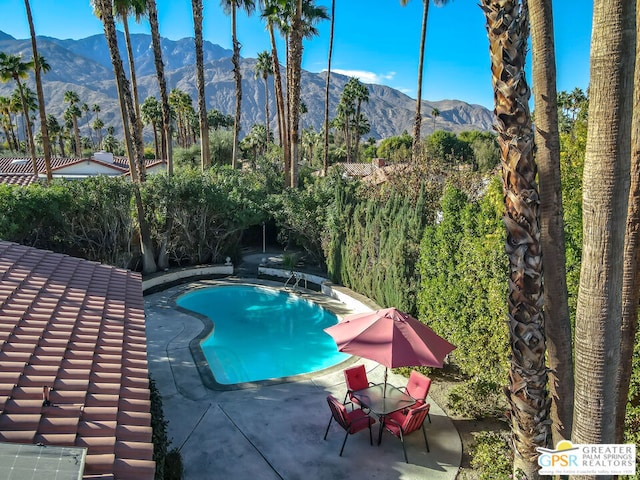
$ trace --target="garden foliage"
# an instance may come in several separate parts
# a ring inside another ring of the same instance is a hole
[[[373,195],[365,188],[349,182],[337,183],[334,200],[329,209],[325,237],[325,251],[329,276],[333,281],[347,286],[371,298],[383,307],[393,306],[408,312],[415,313],[418,280],[416,268],[419,252],[419,241],[425,225],[434,213],[427,201],[428,195],[424,184],[409,196],[404,189],[393,188],[383,196]]]
[[[419,265],[420,285],[418,298],[419,316],[432,328],[457,346],[452,355],[464,375],[498,386],[506,384],[507,360],[509,346],[506,322],[507,259],[504,253],[504,227],[502,223],[502,197],[501,186],[496,176],[489,184],[484,194],[477,200],[470,200],[464,192],[452,186],[446,188],[440,204],[439,221],[427,227],[422,239]]]

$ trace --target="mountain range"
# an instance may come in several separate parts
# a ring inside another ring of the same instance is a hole
[[[107,126],[114,125],[117,136],[122,131],[114,77],[109,53],[104,36],[100,34],[77,40],[38,36],[38,50],[52,69],[42,77],[47,113],[55,115],[61,124],[64,110],[69,106],[63,99],[65,91],[72,90],[77,93],[82,103],[101,106],[100,117]],[[371,132],[365,136],[380,139],[400,134],[404,131],[412,132],[416,101],[394,88],[368,83],[369,101],[361,108],[371,124]],[[422,135],[430,134],[434,129],[456,132],[467,130],[492,130],[493,114],[485,107],[456,100],[426,101],[422,103],[423,122]],[[204,55],[207,107],[232,115],[235,109],[235,88],[231,60],[232,51],[204,41]],[[195,55],[193,38],[184,38],[176,41],[163,38],[161,42],[168,90],[177,88],[191,95],[197,107]],[[265,102],[264,81],[254,75],[255,59],[243,57],[241,64],[243,96],[242,101],[242,133],[248,132],[253,124],[265,122]],[[133,34],[131,38],[135,62],[140,103],[149,96],[159,96],[150,34]],[[314,73],[302,70],[302,98],[309,111],[301,116],[302,128],[312,127],[318,132],[323,126],[326,72]],[[20,54],[26,59],[32,59],[30,39],[16,39],[0,30],[0,51],[9,54]],[[344,86],[350,78],[332,72],[330,90],[330,116],[334,115]],[[269,77],[271,126],[276,127],[273,85],[273,77]],[[95,113],[88,112],[79,122],[84,136],[88,134],[88,124],[93,121]],[[15,82],[0,83],[0,96],[10,96],[15,88]],[[128,66],[123,33],[118,32],[118,40],[124,64]],[[32,75],[26,84],[35,91]],[[433,108],[441,112],[435,119],[432,115]],[[145,136],[148,141],[151,137],[151,131],[146,131]]]

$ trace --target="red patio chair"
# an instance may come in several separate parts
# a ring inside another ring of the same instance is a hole
[[[370,436],[370,442],[372,446],[372,436],[371,425],[375,423],[375,419],[371,418],[361,409],[356,409],[352,411],[347,411],[345,405],[339,402],[337,398],[332,395],[328,395],[327,400],[332,414],[324,438],[326,440],[331,423],[333,419],[346,431],[346,434],[340,452],[341,457],[349,434],[354,434],[368,427]]]
[[[416,400],[414,408],[425,403],[432,381],[430,378],[415,370],[412,370],[407,384],[405,388],[405,392]],[[427,414],[430,424],[431,422],[430,413]]]
[[[368,381],[366,370],[364,365],[358,365],[344,370],[345,382],[346,382],[347,392],[343,403],[347,403],[348,398],[352,403],[360,405],[360,402],[351,394],[355,391],[364,389],[369,387],[372,383]]]
[[[426,403],[417,407],[409,408],[406,412],[402,411],[394,412],[385,417],[385,429],[400,439],[402,444],[405,460],[408,464],[408,460],[404,441],[404,437],[422,427],[427,452],[430,451],[426,433],[424,426],[424,421],[429,411],[430,404]]]

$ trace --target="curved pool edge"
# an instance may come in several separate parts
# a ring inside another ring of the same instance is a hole
[[[306,380],[343,370],[346,367],[359,361],[359,357],[352,356],[341,362],[330,367],[312,372],[290,376],[264,380],[231,384],[224,384],[217,382],[201,348],[201,341],[211,333],[215,325],[210,318],[179,306],[176,302],[177,298],[189,291],[215,286],[228,285],[237,285],[264,286],[298,295],[331,311],[340,319],[350,313],[355,313],[353,305],[358,303],[363,310],[376,308],[374,303],[369,301],[372,307],[361,302],[363,296],[353,291],[353,303],[346,304],[338,299],[348,295],[349,289],[340,286],[339,295],[329,295],[299,288],[295,291],[285,288],[282,283],[262,279],[230,277],[211,279],[209,273],[203,273],[202,278],[197,275],[198,268],[194,268],[184,280],[177,283],[174,277],[168,276],[165,289],[155,276],[152,288],[145,288],[143,280],[143,296],[174,287],[181,287],[168,298],[172,308],[185,315],[199,319],[203,326],[202,330],[189,342],[189,351],[203,386],[210,390],[221,391],[241,390]]]

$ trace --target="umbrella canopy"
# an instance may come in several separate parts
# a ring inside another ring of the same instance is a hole
[[[373,360],[389,368],[393,368],[405,366],[428,366],[441,368],[445,357],[456,347],[438,335],[428,327],[409,315],[394,308],[389,308],[371,312],[348,315],[339,323],[323,330],[333,337],[340,351]]]

